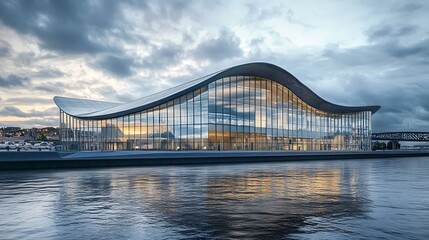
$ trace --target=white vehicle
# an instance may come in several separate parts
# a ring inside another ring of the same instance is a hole
[[[54,146],[50,143],[46,142],[39,142],[41,143],[36,143],[31,147],[34,149],[52,149],[53,147]]]
[[[8,141],[4,143],[1,143],[0,145],[0,149],[15,149],[17,148],[15,144],[13,142],[9,141]]]
[[[34,147],[33,146],[32,144],[28,142],[24,142],[23,145],[22,145],[19,147],[25,150],[30,150]]]

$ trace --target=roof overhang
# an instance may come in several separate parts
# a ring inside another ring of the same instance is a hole
[[[343,114],[353,113],[365,111],[369,111],[373,114],[379,110],[381,106],[343,106],[331,103],[321,98],[291,74],[285,70],[275,65],[267,63],[250,63],[229,68],[166,90],[128,103],[113,103],[89,100],[58,97],[54,97],[54,101],[59,108],[70,115],[81,119],[96,120],[112,118],[143,111],[170,101],[186,94],[192,92],[217,80],[222,78],[234,76],[251,76],[269,79],[275,81],[289,89],[302,100],[311,106],[322,111],[330,113]]]

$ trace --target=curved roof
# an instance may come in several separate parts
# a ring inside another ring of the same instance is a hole
[[[380,106],[342,106],[331,103],[321,98],[291,74],[285,70],[272,64],[266,63],[250,63],[229,68],[206,76],[151,95],[126,103],[117,103],[59,97],[54,97],[54,101],[58,107],[69,115],[83,119],[89,119],[93,120],[117,117],[145,110],[177,98],[202,87],[221,78],[233,76],[253,76],[273,80],[283,85],[289,89],[303,101],[317,109],[331,113],[351,113],[363,111],[370,111],[374,113],[380,109]]]

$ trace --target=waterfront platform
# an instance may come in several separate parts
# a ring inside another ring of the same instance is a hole
[[[91,151],[69,152],[50,152],[46,151],[38,152],[29,152],[0,152],[0,170],[32,169],[73,168],[104,167],[139,166],[163,165],[204,164],[266,162],[285,161],[320,160],[360,159],[383,158],[420,157],[429,156],[429,151],[304,151],[198,151]]]

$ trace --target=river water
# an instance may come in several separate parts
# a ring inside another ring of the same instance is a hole
[[[0,239],[207,239],[234,239],[238,238],[255,239],[429,239],[429,158],[412,158],[289,162],[275,163],[209,165],[85,169],[71,170],[44,170],[0,172]]]

